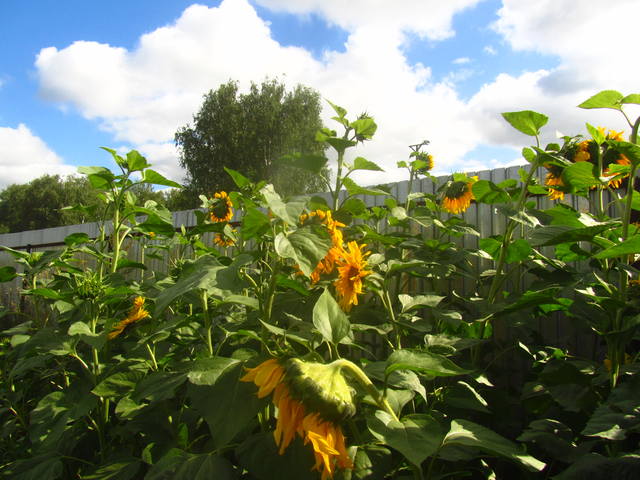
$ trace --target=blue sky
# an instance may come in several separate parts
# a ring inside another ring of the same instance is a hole
[[[518,151],[530,140],[507,127],[498,113],[531,108],[551,116],[546,134],[551,140],[556,130],[582,134],[584,121],[625,129],[620,120],[609,112],[581,112],[574,106],[601,89],[614,88],[632,94],[639,68],[626,60],[624,45],[631,41],[638,1],[617,0],[602,6],[588,0],[541,0],[537,2],[478,0],[376,2],[365,0],[234,0],[195,2],[179,0],[151,0],[92,2],[80,0],[1,0],[0,5],[0,187],[25,182],[44,173],[71,173],[77,165],[109,164],[108,156],[97,147],[104,145],[120,149],[138,148],[161,172],[180,181],[183,173],[179,168],[172,134],[198,110],[203,94],[229,79],[238,79],[243,86],[274,76],[291,86],[303,82],[354,114],[364,110],[374,115],[380,126],[376,139],[356,153],[381,164],[387,173],[358,178],[364,183],[404,179],[394,163],[407,157],[409,145],[428,137],[439,173],[497,167],[518,162]],[[559,12],[572,10],[572,22],[559,21]]]

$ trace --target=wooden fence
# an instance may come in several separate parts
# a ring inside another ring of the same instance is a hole
[[[73,233],[85,233],[92,238],[99,236],[99,226],[96,222],[38,230],[4,234],[0,234],[0,245],[23,251],[40,251],[57,249],[64,247],[64,238]],[[584,335],[567,325],[566,319],[558,317],[554,319],[547,318],[539,320],[539,331],[544,339],[551,344],[562,345],[571,349],[574,353],[585,356],[594,356],[599,346],[593,344],[593,339],[586,343]],[[494,206],[474,203],[461,215],[465,221],[475,227],[483,238],[504,233],[507,221],[504,215],[497,212]],[[12,282],[0,283],[0,304],[12,311],[19,306],[21,284],[19,278]],[[479,179],[489,180],[495,183],[499,183],[507,179],[520,179],[518,172],[521,166],[466,173],[470,175],[477,175]],[[436,193],[437,188],[451,177],[438,177],[435,183],[429,179],[415,180],[412,188],[414,192]],[[173,212],[174,226],[189,228],[197,224],[194,210]],[[387,185],[391,190],[391,196],[402,202],[406,201],[409,186],[407,180]],[[145,258],[144,262],[151,271],[167,271],[168,256],[166,253],[163,259]],[[450,239],[460,247],[475,250],[478,246],[478,237],[470,235]],[[469,294],[472,287],[471,280],[452,280],[451,288],[461,295]],[[133,239],[124,248],[130,260],[139,261],[141,253],[138,240]],[[578,210],[586,211],[588,207],[588,200],[578,197],[566,196],[564,202]],[[384,206],[385,196],[364,196],[359,196],[367,206]],[[537,204],[537,208],[544,209],[552,207],[554,202],[544,195],[531,198]],[[6,252],[0,252],[0,267],[4,265],[14,265],[13,258]],[[491,262],[487,260],[478,260],[474,266],[478,273],[491,267]],[[543,179],[546,173],[546,169],[539,169],[538,178]],[[203,240],[211,244],[212,234],[206,234]],[[520,277],[512,281],[523,282],[527,280]],[[328,200],[329,194],[318,194]],[[505,286],[507,290],[519,285]]]

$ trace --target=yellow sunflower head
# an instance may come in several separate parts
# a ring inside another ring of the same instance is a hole
[[[225,247],[235,246],[235,240],[224,232],[219,232],[221,233],[216,233],[213,239],[214,244],[224,248]],[[233,234],[237,230],[232,230]]]
[[[577,146],[573,157],[573,161],[576,162],[591,161],[591,154],[590,150],[593,142],[589,140],[585,140],[577,144]]]
[[[139,296],[134,299],[132,308],[130,310],[126,318],[117,323],[112,329],[112,331],[106,336],[110,341],[120,335],[124,331],[127,326],[140,321],[150,316],[149,312],[144,308],[145,299],[141,296]]]
[[[609,140],[620,141],[624,141],[623,131],[618,132],[614,130],[609,130],[606,136],[606,139]]]
[[[450,213],[455,214],[463,213],[470,206],[471,202],[474,198],[472,190],[472,186],[479,178],[475,176],[467,180],[455,180],[451,182],[445,190],[441,205],[444,210]]]
[[[325,225],[332,241],[332,245],[324,258],[320,260],[310,277],[312,284],[317,283],[320,279],[320,275],[325,274],[331,274],[335,267],[335,260],[339,257],[343,242],[343,234],[341,228],[346,225],[332,218],[332,214],[330,210],[316,210],[300,216],[300,224],[305,225],[315,222]]]
[[[291,359],[284,361],[270,358],[254,368],[248,370],[242,381],[255,383],[258,388],[257,397],[263,398],[273,393],[273,402],[279,412],[274,433],[274,438],[281,456],[296,436],[302,438],[305,444],[311,444],[315,458],[314,469],[320,471],[322,479],[332,478],[336,468],[346,469],[354,466],[346,450],[345,439],[338,421],[355,413],[351,390],[341,372],[339,363],[323,364]]]
[[[212,222],[229,222],[233,216],[233,211],[232,204],[230,199],[225,191],[219,191],[221,192],[216,192],[211,200],[211,205],[209,209],[210,218]]]
[[[365,258],[370,252],[363,252],[362,250],[366,245],[358,245],[356,241],[352,241],[347,244],[347,249],[341,249],[336,260],[339,274],[338,278],[335,282],[335,286],[339,299],[339,303],[342,309],[347,312],[351,310],[352,306],[358,304],[358,294],[363,294],[363,284],[362,279],[373,272],[366,269],[367,265]]]
[[[553,187],[565,187],[561,175],[561,170],[558,168],[553,168],[546,174],[545,185],[549,188],[548,195],[551,200],[562,200],[564,197],[564,192],[559,189]]]

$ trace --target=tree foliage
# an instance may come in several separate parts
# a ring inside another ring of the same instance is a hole
[[[65,225],[77,224],[98,220],[105,212],[99,212],[102,202],[97,191],[92,188],[86,177],[50,175],[44,175],[24,184],[12,184],[0,192],[0,232],[14,232],[55,227]],[[153,190],[150,185],[141,185],[131,191],[143,203],[147,200],[154,200],[160,204],[165,204],[167,195]],[[75,205],[73,209],[64,209],[70,205]]]
[[[200,194],[209,195],[217,190],[230,190],[235,186],[224,170],[224,166],[237,171],[255,181],[265,180],[272,183],[278,192],[287,195],[325,190],[328,170],[324,169],[320,176],[277,162],[282,155],[294,152],[302,154],[323,154],[323,146],[315,140],[315,134],[322,126],[320,115],[321,107],[319,94],[310,88],[298,85],[291,91],[287,91],[284,85],[275,80],[266,80],[259,86],[253,83],[248,93],[240,95],[237,82],[230,81],[205,95],[201,109],[193,118],[193,123],[180,128],[175,135],[175,140],[180,152],[180,165],[187,170],[187,191],[195,198]]]

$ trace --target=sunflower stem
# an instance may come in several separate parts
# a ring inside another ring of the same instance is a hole
[[[355,379],[363,385],[381,409],[387,412],[395,420],[399,422],[399,419],[386,399],[377,389],[366,374],[356,365],[350,361],[345,359],[340,359],[333,362],[335,365],[341,369],[347,369],[352,374]]]

